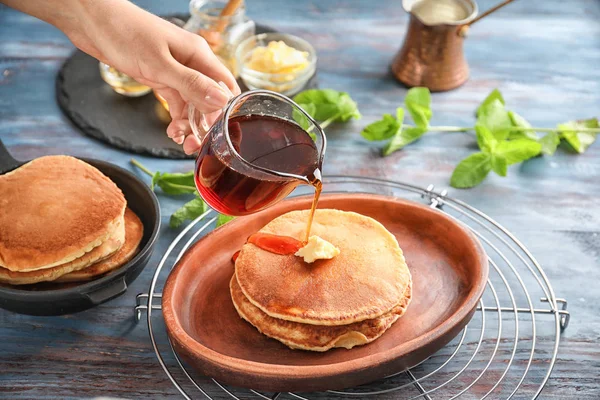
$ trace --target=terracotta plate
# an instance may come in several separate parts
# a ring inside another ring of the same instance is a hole
[[[319,208],[333,208],[356,212],[375,218],[394,234],[403,250],[413,277],[413,299],[405,315],[381,337],[372,343],[349,350],[337,349],[319,353],[290,349],[277,341],[267,338],[238,316],[230,298],[228,284],[233,272],[231,257],[245,242],[248,237],[278,215],[292,210],[309,208],[313,197],[303,197],[285,201],[261,213],[235,220],[209,234],[190,248],[170,274],[164,287],[162,307],[168,334],[177,353],[199,372],[231,385],[270,391],[307,391],[344,388],[369,382],[408,368],[422,361],[454,338],[472,317],[486,284],[488,273],[487,257],[481,245],[474,236],[443,213],[416,203],[385,196],[356,194],[325,195],[319,203]]]

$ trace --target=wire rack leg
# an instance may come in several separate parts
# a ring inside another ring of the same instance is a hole
[[[561,310],[552,310],[552,312],[557,312],[560,316],[560,328],[561,332],[565,330],[568,326],[570,319],[570,314],[567,310],[568,303],[566,299],[560,298],[556,298],[556,303],[561,306]],[[549,302],[548,298],[542,297],[540,300],[543,302]]]
[[[420,393],[423,395],[422,398],[428,400],[432,400],[432,399],[426,392],[426,391],[421,384],[416,378],[409,368],[405,373],[409,378]]]

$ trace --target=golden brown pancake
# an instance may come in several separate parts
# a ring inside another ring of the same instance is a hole
[[[59,277],[55,282],[78,282],[90,280],[120,267],[132,259],[137,253],[139,249],[139,245],[143,236],[143,225],[140,219],[134,212],[127,208],[124,215],[125,235],[125,242],[119,250],[109,257],[85,268],[68,273]]]
[[[121,190],[107,177],[95,168],[84,162],[68,156],[48,156],[36,159],[15,170],[0,176],[0,266],[15,272],[34,271],[64,264],[81,257],[104,242],[116,228],[124,213],[126,202]]]
[[[411,277],[402,252],[395,238],[383,225],[371,218],[356,213],[325,209],[316,210],[311,234],[320,236],[340,249],[340,255],[330,260],[318,260],[310,265],[294,255],[280,255],[271,253],[249,243],[244,245],[235,264],[237,279],[242,291],[252,304],[271,317],[301,323],[319,325],[344,325],[378,317],[389,312],[401,302]],[[290,236],[303,241],[309,210],[290,212],[274,219],[259,232]]]
[[[89,252],[78,258],[67,263],[53,267],[33,271],[17,272],[0,267],[0,282],[16,285],[21,285],[30,284],[47,281],[53,281],[65,274],[85,268],[112,255],[122,247],[125,241],[125,227],[123,221],[118,224],[118,228],[112,233],[110,237],[99,246],[95,247]]]
[[[402,301],[389,312],[379,317],[341,326],[327,326],[306,324],[278,319],[269,316],[253,305],[244,295],[234,274],[230,283],[230,289],[233,303],[240,316],[254,326],[261,333],[277,340],[294,349],[317,351],[323,352],[335,347],[343,347],[349,349],[355,346],[365,344],[373,341],[379,337],[398,319],[404,314],[410,302],[412,293],[412,283],[407,286]]]

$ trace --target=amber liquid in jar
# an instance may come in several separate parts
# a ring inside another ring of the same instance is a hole
[[[261,115],[246,115],[232,118],[228,121],[229,136],[234,148],[242,158],[255,166],[279,172],[288,173],[307,177],[316,189],[321,187],[321,176],[319,168],[319,153],[314,142],[307,132],[294,123],[280,118]],[[196,176],[196,185],[203,198],[218,212],[229,215],[247,215],[264,209],[288,195],[300,182],[296,180],[272,179],[274,180],[260,179],[236,171],[223,162],[213,150],[210,138],[205,140],[198,156]]]
[[[101,76],[106,83],[111,86],[114,91],[128,97],[137,97],[142,96],[150,92],[151,88],[136,81],[127,75],[108,65],[100,63],[99,67]]]

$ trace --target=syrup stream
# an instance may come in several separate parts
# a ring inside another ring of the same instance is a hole
[[[289,236],[284,236],[258,232],[252,235],[248,238],[247,242],[253,244],[262,249],[276,254],[285,255],[294,254],[308,242],[310,235],[312,224],[322,189],[322,182],[320,178],[320,172],[317,168],[311,179],[311,183],[315,189],[315,192],[307,225],[305,240],[301,241]],[[235,263],[241,251],[237,251],[232,257],[232,262]]]
[[[312,186],[315,188],[315,192],[309,217],[307,225],[306,234],[304,242],[307,243],[309,239],[311,231],[313,221],[316,210],[322,189],[321,171],[318,168],[313,174],[311,181]]]

